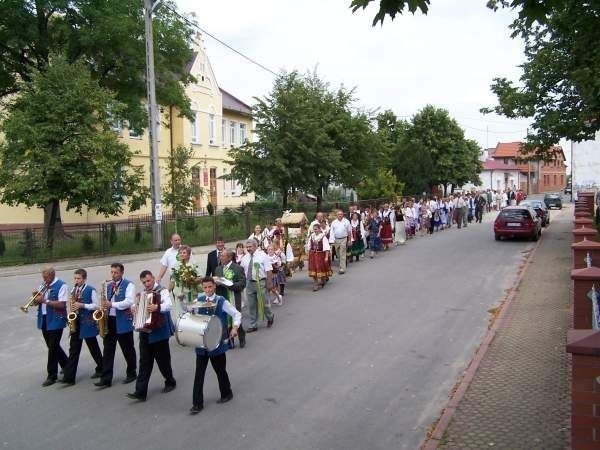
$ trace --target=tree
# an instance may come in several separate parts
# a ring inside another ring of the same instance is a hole
[[[119,118],[127,119],[135,130],[143,130],[147,125],[147,114],[143,101],[146,96],[144,14],[141,0],[34,0],[5,0],[0,3],[0,98],[20,92],[20,81],[29,81],[35,71],[44,71],[50,61],[50,54],[64,54],[69,62],[83,61],[101,86],[116,92],[116,99],[127,106],[119,112]],[[161,7],[155,11],[153,21],[154,33],[156,84],[157,99],[160,104],[178,107],[181,112],[191,117],[190,103],[184,91],[184,85],[194,80],[185,68],[192,55],[191,45],[192,28],[174,13],[175,7],[171,0],[164,0]]]
[[[365,177],[358,186],[357,193],[360,199],[370,200],[373,199],[390,199],[396,196],[402,196],[403,184],[399,182],[390,169],[379,169],[376,173],[376,175],[371,177]]]
[[[503,78],[495,78],[491,88],[498,98],[498,105],[491,108],[482,108],[483,112],[494,112],[510,117],[532,117],[532,131],[528,136],[524,150],[544,158],[552,158],[551,148],[563,137],[577,142],[592,139],[600,128],[600,82],[598,76],[600,65],[600,29],[599,25],[600,7],[599,2],[584,2],[577,0],[556,0],[546,9],[546,14],[538,25],[532,26],[524,19],[517,19],[512,26],[514,30],[513,36],[520,36],[525,42],[526,63],[522,64],[523,72],[518,84]]]
[[[276,78],[271,93],[263,98],[257,98],[254,110],[256,142],[248,142],[241,147],[232,149],[229,153],[232,169],[227,179],[236,179],[243,187],[245,192],[253,191],[260,195],[267,195],[274,191],[282,196],[283,209],[287,207],[288,195],[296,191],[314,192],[320,200],[322,191],[331,183],[357,185],[361,177],[357,177],[368,164],[371,131],[366,116],[352,113],[349,106],[353,103],[352,92],[341,88],[334,92],[314,73],[302,75],[297,72],[283,73]]]
[[[522,65],[523,73],[518,84],[500,76],[494,79],[491,88],[498,98],[498,106],[482,108],[483,113],[495,112],[511,118],[533,118],[532,131],[528,136],[524,150],[542,158],[552,158],[551,148],[562,138],[578,141],[593,139],[600,128],[600,84],[597,75],[600,64],[600,53],[596,50],[600,44],[600,28],[597,23],[600,12],[600,3],[575,0],[487,0],[487,6],[492,9],[510,8],[518,12],[518,16],[511,26],[513,37],[521,37],[525,43],[526,62]],[[428,13],[431,0],[381,0],[372,25],[383,22],[386,16],[394,17],[406,11]],[[373,0],[353,0],[350,6],[354,12],[367,7]]]
[[[30,73],[31,81],[19,85],[20,94],[7,103],[7,116],[0,126],[0,132],[4,133],[4,141],[0,143],[0,201],[12,205],[22,204],[28,207],[50,208],[45,216],[46,246],[52,247],[56,228],[60,223],[59,214],[60,202],[66,202],[66,208],[81,212],[83,205],[107,217],[121,212],[126,198],[132,211],[144,204],[148,195],[148,189],[142,185],[143,173],[141,167],[131,167],[132,152],[110,129],[111,114],[124,108],[107,89],[101,88],[91,76],[83,63],[70,64],[63,57],[55,57],[44,72]]]
[[[45,71],[50,64],[52,55],[64,55],[68,62],[82,62],[101,86],[115,92],[116,99],[124,106],[111,111],[113,120],[126,119],[130,127],[140,132],[148,125],[145,101],[146,93],[144,17],[141,0],[2,0],[0,4],[0,100],[19,93],[25,83],[32,81],[36,73]],[[175,14],[174,1],[164,0],[161,7],[155,12],[153,21],[156,88],[158,103],[176,107],[183,114],[192,118],[190,103],[184,91],[185,85],[194,80],[186,67],[192,56],[191,44],[192,28]],[[61,223],[60,210],[53,204],[47,204],[45,210],[45,223],[51,220]]]
[[[192,168],[188,165],[193,155],[193,149],[190,147],[177,146],[172,152],[169,158],[169,164],[166,169],[168,180],[166,185],[163,189],[163,201],[166,205],[171,206],[173,212],[176,218],[186,213],[186,211],[194,205],[194,198],[202,194],[202,188],[192,180]]]

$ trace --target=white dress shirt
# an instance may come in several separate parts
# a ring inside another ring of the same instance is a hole
[[[61,301],[66,303],[69,299],[68,287],[66,283],[59,289],[57,300]],[[42,313],[43,315],[47,314],[47,305],[44,303],[42,303]],[[43,297],[45,301],[48,301],[49,289],[47,289]],[[49,286],[54,285],[58,280],[56,276]]]
[[[249,253],[245,254],[240,263],[247,277],[248,272],[248,268],[251,258],[253,265],[257,263],[259,264],[259,275],[260,279],[266,278],[266,272],[272,271],[272,265],[269,256],[264,252],[262,250],[256,249],[253,255]],[[252,280],[256,281],[256,271],[254,267],[252,267]]]
[[[241,325],[242,315],[226,298],[223,303],[223,311],[232,317],[233,326],[238,327]],[[210,297],[206,297],[205,301],[209,301],[216,304],[216,295],[214,294]]]
[[[135,303],[135,295],[136,291],[134,283],[130,282],[129,283],[126,289],[125,296],[124,300],[119,302],[112,301],[113,306],[111,307],[109,312],[109,316],[116,316],[116,310],[125,310],[131,308]],[[106,300],[111,301],[111,299],[109,298]],[[119,289],[121,283],[119,281]]]
[[[169,312],[171,309],[173,304],[171,298],[172,300],[172,297],[167,289],[163,287],[160,291],[161,301],[160,308],[160,312]],[[153,290],[158,286],[158,283],[154,283]],[[148,292],[144,290],[144,293],[150,293]]]
[[[171,247],[166,250],[161,259],[160,264],[168,269],[165,274],[169,279],[171,274],[172,269],[176,266],[178,262],[177,257],[179,250]]]
[[[336,219],[331,222],[330,227],[330,232],[329,236],[332,241],[334,240],[347,239],[351,234],[351,227],[350,222],[345,217],[340,220],[336,218]]]

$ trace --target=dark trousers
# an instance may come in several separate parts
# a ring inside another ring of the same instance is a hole
[[[477,208],[475,212],[476,220],[476,222],[482,223],[483,211],[483,207],[479,208]]]
[[[230,383],[226,369],[226,354],[224,353],[214,356],[196,355],[196,365],[193,392],[193,406],[203,406],[203,388],[205,373],[209,359],[214,370],[217,376],[221,398],[227,397],[228,395],[232,394]]]
[[[121,349],[127,365],[126,372],[127,377],[136,377],[136,355],[134,343],[133,331],[117,334],[116,329],[116,319],[113,315],[108,317],[108,331],[103,341],[104,349],[102,364],[103,369],[101,379],[105,383],[112,383],[115,352],[117,341]]]
[[[139,337],[139,349],[140,353],[139,364],[139,372],[136,383],[135,393],[145,398],[147,395],[147,391],[150,378],[153,369],[154,361],[156,361],[159,370],[165,379],[165,386],[176,386],[176,381],[173,377],[171,362],[170,348],[168,339],[153,343],[149,343],[149,333],[140,332]]]
[[[66,354],[60,345],[63,329],[53,330],[47,330],[46,321],[46,317],[44,314],[42,321],[42,334],[48,349],[47,358],[47,375],[49,379],[57,379],[58,371],[58,366],[59,364],[63,369],[67,364],[68,359]]]
[[[70,336],[70,341],[68,362],[64,370],[64,379],[67,381],[75,381],[80,354],[83,342],[85,340],[87,346],[96,364],[96,368],[95,369],[96,373],[102,373],[102,354],[99,345],[95,336],[93,337],[83,339],[79,338],[79,330],[77,330],[72,334]]]

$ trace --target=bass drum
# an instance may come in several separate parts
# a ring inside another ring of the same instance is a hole
[[[197,347],[202,348],[208,351],[214,351],[219,345],[222,338],[223,329],[221,321],[217,316],[201,315],[198,314],[194,315],[188,312],[180,316],[177,322],[176,329],[176,339],[179,344],[183,346]]]

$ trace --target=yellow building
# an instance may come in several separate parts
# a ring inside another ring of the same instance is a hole
[[[177,108],[161,107],[160,120],[161,124],[158,130],[158,149],[161,174],[161,187],[163,191],[167,183],[166,171],[171,150],[179,146],[192,147],[193,155],[191,162],[193,179],[203,188],[203,195],[195,201],[195,211],[206,211],[206,206],[210,202],[216,210],[231,207],[254,201],[254,194],[242,195],[242,188],[234,181],[227,181],[219,178],[231,171],[231,166],[226,163],[228,150],[252,138],[252,112],[251,107],[219,87],[204,47],[201,37],[197,36],[192,60],[188,64],[187,68],[198,81],[186,87],[186,92],[191,102],[196,121],[191,122],[186,118],[179,117]],[[150,165],[148,133],[139,134],[120,123],[115,123],[113,129],[131,149],[140,153],[132,159],[132,165],[143,166],[145,173],[145,182],[149,187],[150,179]],[[122,215],[106,218],[84,208],[81,214],[61,208],[62,223],[92,223],[127,219],[133,215],[151,215],[151,205],[149,199],[145,208],[131,212],[125,207]],[[3,224],[37,225],[43,223],[43,209],[28,209],[22,206],[12,207],[0,204],[0,217],[4,217]]]

